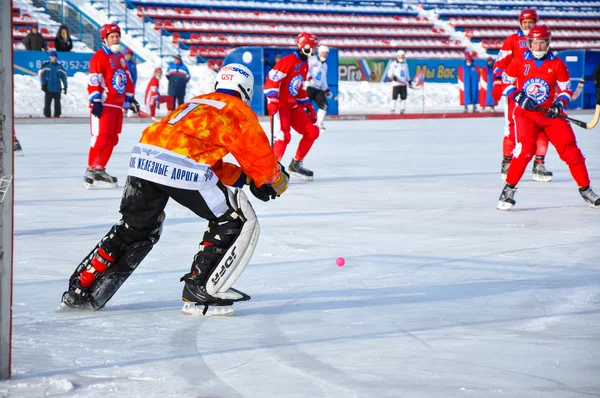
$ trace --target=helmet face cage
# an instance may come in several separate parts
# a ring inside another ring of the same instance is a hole
[[[316,46],[317,42],[316,36],[306,33],[300,33],[297,38],[296,41],[298,49],[305,55],[308,57],[312,55]]]
[[[536,25],[528,32],[527,37],[527,44],[530,51],[531,51],[535,58],[542,58],[546,55],[548,51],[550,46],[551,36],[551,32],[547,25]],[[545,50],[535,51],[532,48],[532,44],[533,40],[545,40],[547,44],[547,48]]]
[[[224,66],[220,69],[216,79],[215,90],[220,89],[227,89],[235,91],[239,93],[242,100],[248,105],[252,102],[254,83],[254,78],[252,73],[246,66],[239,64],[229,64]]]

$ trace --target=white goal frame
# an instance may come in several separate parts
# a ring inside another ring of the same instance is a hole
[[[10,378],[11,374],[12,307],[13,250],[13,205],[14,193],[12,184],[14,165],[13,139],[14,133],[13,70],[12,23],[12,0],[8,1],[1,0],[0,5],[0,179],[1,183],[0,187],[2,200],[0,204],[0,380]]]

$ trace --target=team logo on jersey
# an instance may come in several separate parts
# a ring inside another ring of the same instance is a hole
[[[547,100],[550,94],[550,87],[548,83],[544,80],[539,78],[533,78],[524,82],[523,87],[523,91],[531,98],[535,100],[537,104],[541,104]]]
[[[117,69],[114,73],[112,79],[112,85],[116,92],[120,95],[124,94],[125,92],[127,80],[127,76],[124,70],[120,69]]]
[[[300,87],[302,86],[303,82],[303,77],[300,75],[295,75],[291,80],[288,86],[288,90],[291,95],[296,96],[298,95]]]

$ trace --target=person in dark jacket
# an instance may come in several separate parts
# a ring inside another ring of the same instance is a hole
[[[61,113],[61,81],[62,83],[62,90],[66,96],[67,92],[67,76],[65,70],[57,61],[57,51],[49,51],[50,61],[46,61],[42,66],[40,75],[42,91],[45,91],[45,97],[44,116],[48,118],[51,117],[51,104],[54,100],[54,117],[60,117]]]
[[[58,30],[57,34],[54,40],[56,51],[61,52],[70,52],[73,47],[73,43],[70,35],[69,28],[65,25],[61,25]]]
[[[181,56],[176,55],[173,62],[167,67],[167,78],[169,82],[168,87],[168,94],[174,98],[173,102],[174,108],[184,103],[184,99],[186,90],[186,86],[190,78],[190,73],[187,67],[182,64]]]
[[[41,50],[47,51],[47,46],[43,37],[38,31],[38,25],[33,25],[30,31],[25,38],[24,43],[26,50],[37,51],[43,51]]]
[[[596,90],[596,104],[600,106],[600,64],[598,64],[595,69],[593,73],[593,80]]]

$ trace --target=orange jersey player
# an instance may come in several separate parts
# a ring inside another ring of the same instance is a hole
[[[507,85],[503,94],[513,99],[516,105],[513,115],[515,120],[516,144],[513,159],[508,170],[505,187],[502,192],[497,209],[508,210],[515,204],[514,195],[518,184],[529,162],[535,154],[536,142],[540,134],[545,134],[556,149],[559,156],[568,166],[571,174],[579,187],[579,191],[584,200],[593,207],[600,207],[600,197],[592,191],[585,159],[577,145],[575,135],[569,122],[560,116],[564,116],[563,108],[568,104],[572,95],[570,77],[565,64],[552,53],[548,52],[551,35],[549,28],[545,25],[537,25],[529,31],[527,37],[529,50],[519,59],[515,59],[503,72],[503,81]]]
[[[502,73],[514,59],[520,59],[528,49],[526,36],[529,31],[539,20],[536,10],[530,9],[525,9],[520,13],[519,20],[519,30],[505,39],[499,52],[497,60],[494,65],[494,74],[495,80],[494,85],[493,96],[495,100],[499,100],[502,94],[503,85],[501,81]],[[502,150],[503,154],[501,169],[502,178],[506,179],[506,173],[513,155],[515,144],[515,140],[514,121],[512,116],[515,108],[515,103],[507,96],[505,111],[505,127]],[[532,172],[532,177],[533,181],[548,182],[552,180],[552,172],[546,170],[544,162],[548,149],[548,137],[544,134],[540,134],[537,143],[536,156]]]
[[[260,230],[255,212],[241,187],[248,184],[253,195],[264,202],[279,197],[287,188],[289,177],[277,160],[256,115],[249,106],[253,95],[254,77],[248,68],[240,64],[229,64],[220,69],[215,86],[215,92],[195,97],[180,106],[167,117],[145,129],[139,142],[133,149],[129,164],[129,171],[120,208],[122,218],[83,260],[70,278],[68,291],[63,294],[61,307],[98,310],[104,306],[159,240],[165,216],[164,209],[170,197],[209,223],[202,237],[199,250],[192,262],[190,271],[180,279],[185,283],[182,294],[184,314],[201,316],[224,316],[233,315],[233,302],[249,300],[249,296],[232,287],[250,260],[257,242]],[[240,165],[226,163],[222,159],[231,153]]]

